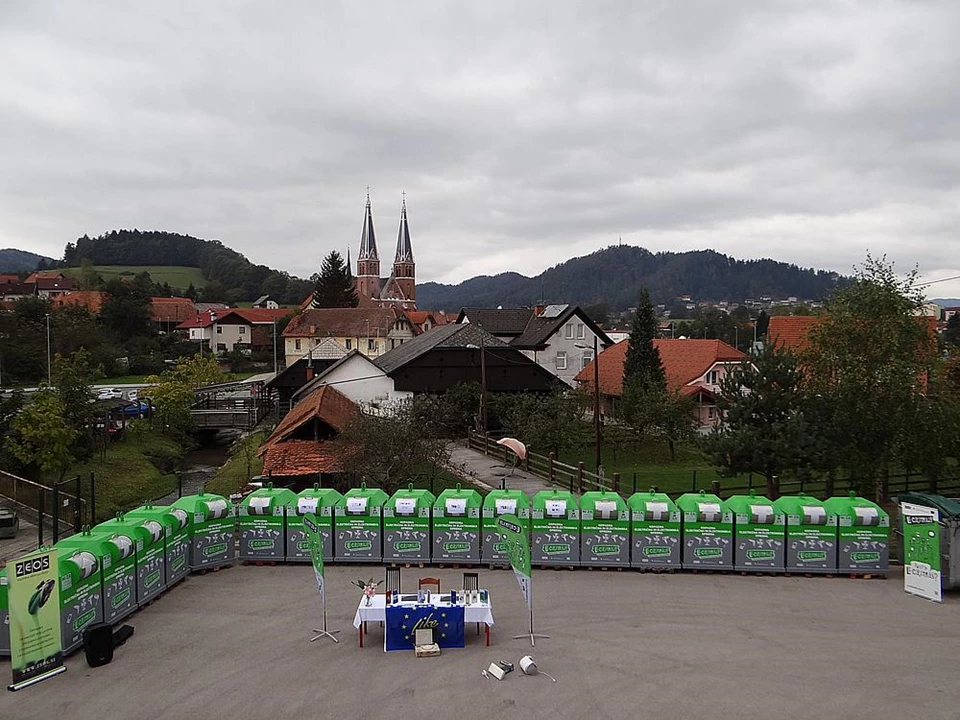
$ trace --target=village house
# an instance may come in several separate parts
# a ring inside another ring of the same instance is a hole
[[[189,340],[196,341],[218,354],[240,349],[246,352],[270,349],[273,345],[277,320],[289,313],[285,308],[276,310],[235,308],[226,310],[202,312],[177,326],[178,330],[187,331]]]
[[[720,384],[727,373],[739,366],[747,358],[744,353],[719,340],[673,339],[654,339],[654,345],[658,350],[665,373],[667,388],[692,398],[695,404],[694,414],[701,431],[709,430],[719,422],[716,399],[720,391]],[[599,365],[600,406],[602,414],[611,415],[615,413],[617,403],[623,392],[623,367],[630,340],[625,340],[600,353],[598,360]],[[592,362],[576,376],[577,383],[593,394],[595,369]]]
[[[369,357],[377,357],[413,338],[415,334],[414,327],[411,321],[391,307],[359,307],[355,308],[321,308],[306,310],[294,317],[283,331],[283,353],[288,366],[325,342],[328,348],[336,348],[340,358],[355,349]]]

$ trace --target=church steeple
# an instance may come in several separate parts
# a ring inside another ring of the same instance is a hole
[[[380,289],[380,263],[377,250],[372,214],[370,196],[368,187],[366,202],[365,214],[357,266],[357,291],[359,295],[371,298],[378,298]]]
[[[410,238],[405,200],[405,193],[403,193],[400,224],[399,228],[393,272],[394,279],[404,298],[412,302],[415,302],[415,265]]]

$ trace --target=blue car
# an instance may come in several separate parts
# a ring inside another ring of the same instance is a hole
[[[129,417],[136,417],[140,415],[147,416],[149,411],[149,403],[140,401],[139,403],[133,403],[128,406],[123,408],[123,415]]]

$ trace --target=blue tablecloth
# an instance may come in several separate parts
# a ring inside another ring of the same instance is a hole
[[[413,650],[415,643],[415,630],[419,628],[433,628],[435,641],[441,648],[465,648],[464,625],[464,607],[445,605],[414,605],[401,604],[386,606],[385,641],[386,651],[397,650]]]

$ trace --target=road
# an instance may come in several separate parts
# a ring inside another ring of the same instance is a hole
[[[538,631],[552,635],[531,651],[540,668],[559,680],[510,673],[503,682],[484,679],[479,672],[494,660],[517,661],[531,650],[528,641],[511,639],[527,629],[528,616],[511,572],[480,570],[481,586],[491,589],[496,623],[490,648],[468,627],[466,650],[445,650],[440,658],[417,659],[410,653],[382,653],[382,629],[371,623],[365,649],[358,649],[352,620],[360,594],[350,581],[384,576],[381,566],[332,566],[327,569],[329,625],[341,631],[341,644],[307,641],[320,619],[313,575],[309,566],[237,567],[190,578],[129,619],[137,632],[108,666],[91,670],[78,653],[68,660],[69,672],[0,700],[4,718],[70,717],[75,719],[117,717],[244,719],[451,717],[460,720],[500,718],[726,718],[749,719],[870,718],[957,718],[960,713],[960,685],[956,682],[957,650],[960,645],[960,597],[938,606],[903,594],[900,577],[878,580],[586,571],[534,571]],[[403,569],[403,589],[415,589],[417,576],[439,575],[445,588],[461,586],[459,570]]]

